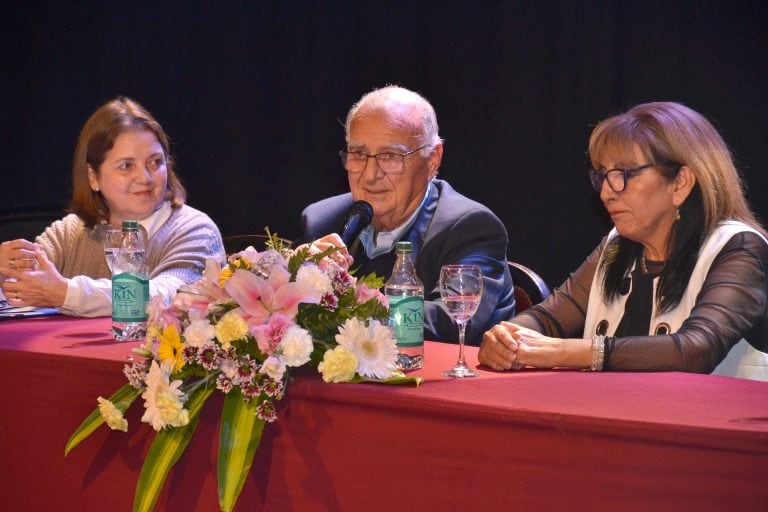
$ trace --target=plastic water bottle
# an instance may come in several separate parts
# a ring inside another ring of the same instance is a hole
[[[144,340],[146,335],[147,321],[146,305],[149,299],[149,283],[145,267],[145,244],[143,235],[140,231],[138,221],[127,220],[122,222],[122,239],[119,249],[111,256],[112,260],[110,267],[112,271],[112,333],[116,341],[123,341]]]
[[[424,360],[424,313],[424,289],[423,284],[417,276],[412,258],[412,251],[411,242],[397,242],[396,249],[396,259],[390,279],[385,283],[385,293],[388,298],[390,306],[389,324],[397,341],[398,351],[397,365],[400,370],[408,370],[421,368]]]

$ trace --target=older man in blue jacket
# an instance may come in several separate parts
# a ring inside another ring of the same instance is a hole
[[[506,263],[507,233],[501,221],[486,207],[458,193],[446,181],[435,178],[443,156],[443,142],[439,136],[435,112],[427,100],[415,92],[396,86],[387,86],[364,95],[350,110],[345,124],[347,147],[341,153],[351,192],[319,201],[308,206],[302,214],[303,233],[302,241],[310,241],[342,229],[347,211],[354,201],[364,200],[371,204],[373,211],[372,222],[348,250],[360,275],[374,272],[388,279],[395,260],[395,246],[398,241],[411,241],[417,274],[425,286],[424,339],[446,341],[458,341],[457,329],[440,299],[439,278],[441,265],[462,263],[479,265],[483,271],[484,285],[482,301],[467,330],[466,343],[479,345],[483,332],[502,320],[513,316],[515,307],[512,280]]]

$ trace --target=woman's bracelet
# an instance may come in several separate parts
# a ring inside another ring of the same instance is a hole
[[[592,358],[592,362],[589,371],[598,371],[602,370],[603,365],[604,361],[605,339],[605,335],[596,335],[592,339],[591,348]]]

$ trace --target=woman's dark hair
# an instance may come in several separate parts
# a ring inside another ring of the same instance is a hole
[[[696,263],[699,249],[706,235],[703,231],[702,198],[699,185],[696,184],[685,202],[680,208],[680,218],[676,223],[667,242],[667,254],[670,255],[660,275],[656,298],[658,312],[664,312],[672,309],[678,304],[687,287],[691,274]],[[601,266],[603,272],[603,283],[606,302],[614,300],[622,293],[623,283],[634,263],[641,256],[643,248],[641,244],[618,235],[609,242]]]
[[[173,160],[170,153],[169,140],[161,126],[147,110],[133,99],[119,97],[106,103],[96,110],[86,122],[79,136],[74,155],[72,171],[73,191],[69,211],[81,217],[88,228],[100,222],[109,220],[109,208],[102,194],[91,189],[88,177],[88,167],[98,174],[107,152],[111,150],[118,136],[124,132],[133,130],[140,131],[150,131],[155,135],[165,154],[167,174],[167,186],[165,198],[175,206],[183,204],[186,199],[186,191],[175,172]]]

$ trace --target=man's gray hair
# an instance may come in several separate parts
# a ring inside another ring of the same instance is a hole
[[[390,85],[375,89],[361,97],[361,99],[352,106],[347,116],[345,124],[345,138],[348,144],[351,123],[358,117],[365,113],[382,110],[388,110],[391,105],[407,105],[416,107],[420,112],[421,121],[419,128],[422,133],[422,144],[427,145],[421,152],[422,156],[428,156],[435,146],[443,142],[438,133],[438,127],[435,110],[427,100],[416,92],[394,85]]]

